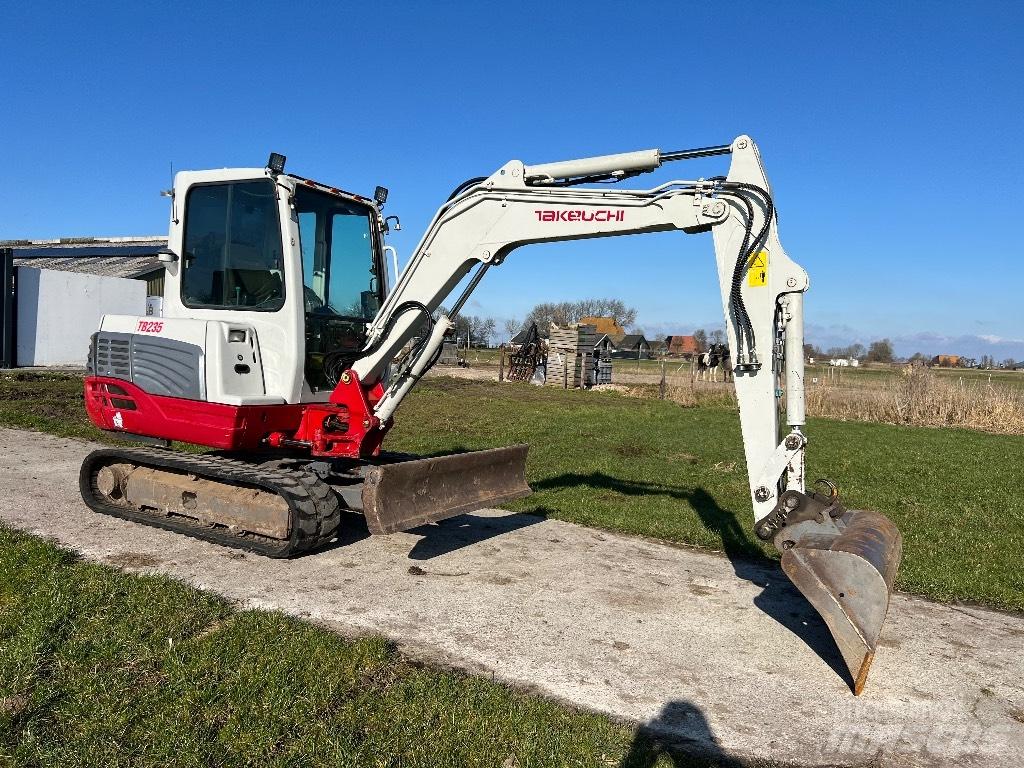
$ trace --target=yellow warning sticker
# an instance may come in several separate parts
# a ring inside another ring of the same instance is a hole
[[[769,259],[769,254],[768,250],[761,250],[751,256],[748,268],[748,285],[751,287],[762,287],[767,285],[767,271]]]

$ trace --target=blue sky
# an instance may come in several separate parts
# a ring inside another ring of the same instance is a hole
[[[809,338],[825,345],[891,336],[900,353],[958,351],[1024,358],[1024,251],[1015,235],[1021,221],[1024,121],[1024,60],[1020,43],[1024,6],[1011,3],[503,3],[279,3],[269,4],[111,3],[61,5],[0,1],[0,149],[0,238],[165,233],[170,169],[261,165],[271,149],[288,155],[288,169],[366,194],[381,183],[392,189],[387,211],[401,216],[404,229],[390,240],[406,258],[437,206],[466,177],[488,174],[511,158],[540,162],[647,148],[673,149],[727,142],[742,132],[757,139],[774,188],[784,246],[812,274],[808,305]],[[652,335],[721,324],[710,236],[656,235],[524,248],[486,278],[468,312],[520,318],[537,301],[616,295],[639,309],[638,324]],[[725,172],[727,157],[668,167],[638,184]]]

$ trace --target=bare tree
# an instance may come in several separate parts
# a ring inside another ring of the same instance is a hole
[[[457,337],[468,346],[472,332],[472,318],[464,315],[457,315],[454,319],[454,326]]]
[[[867,353],[867,360],[876,362],[889,363],[893,361],[894,354],[891,340],[887,339],[877,340],[871,343]]]
[[[809,343],[804,343],[804,356],[807,358],[819,359],[825,356],[821,349],[816,345]]]
[[[698,353],[702,353],[706,351],[708,347],[708,337],[707,332],[703,329],[697,329],[693,335]]]
[[[714,329],[710,334],[710,339],[713,344],[719,344],[724,343],[725,337],[724,332],[720,329]]]
[[[496,322],[494,318],[488,317],[482,321],[479,330],[481,338],[485,346],[490,346],[492,338],[493,338],[496,332]]]
[[[494,319],[475,316],[470,316],[466,318],[469,326],[469,332],[473,344],[477,346],[489,346],[491,337],[494,336],[496,329],[496,323]]]
[[[625,327],[634,325],[636,321],[636,309],[628,306],[619,299],[585,299],[573,302],[543,303],[535,305],[527,317],[525,324],[536,323],[540,329],[547,328],[551,323],[566,325],[579,322],[583,317],[611,317],[618,326]]]
[[[511,342],[512,339],[520,329],[521,326],[519,322],[513,319],[508,319],[503,322],[503,327],[508,341]]]

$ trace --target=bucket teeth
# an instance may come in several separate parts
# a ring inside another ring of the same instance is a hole
[[[782,568],[794,584],[820,614],[831,632],[852,678],[854,694],[859,695],[864,687],[887,611],[894,580],[902,555],[902,540],[900,532],[888,518],[878,512],[849,510],[837,521],[839,532],[831,536],[811,531],[804,534],[782,553]]]
[[[531,491],[525,480],[525,466],[528,445],[515,446],[373,466],[368,469],[362,491],[363,510],[370,533],[387,534],[410,529],[417,526],[504,503],[529,495]]]

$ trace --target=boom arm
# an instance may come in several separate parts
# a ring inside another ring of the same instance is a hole
[[[755,517],[759,522],[772,511],[782,490],[804,491],[802,293],[809,286],[806,272],[788,258],[780,245],[768,183],[754,141],[742,135],[729,146],[663,154],[655,150],[533,166],[512,160],[490,176],[460,191],[441,207],[370,328],[364,355],[354,363],[331,400],[345,402],[345,388],[358,386],[364,395],[381,382],[388,365],[422,327],[425,314],[434,312],[476,264],[478,270],[450,313],[455,316],[489,267],[500,265],[511,251],[525,244],[674,230],[692,234],[712,230],[729,344],[735,355],[735,382]],[[729,173],[725,179],[669,182],[648,190],[573,188],[572,183],[646,173],[666,161],[728,152],[733,156]],[[440,317],[371,407],[370,429],[385,430],[397,406],[435,359],[451,319]],[[780,441],[778,406],[783,378],[787,392],[789,433]]]

